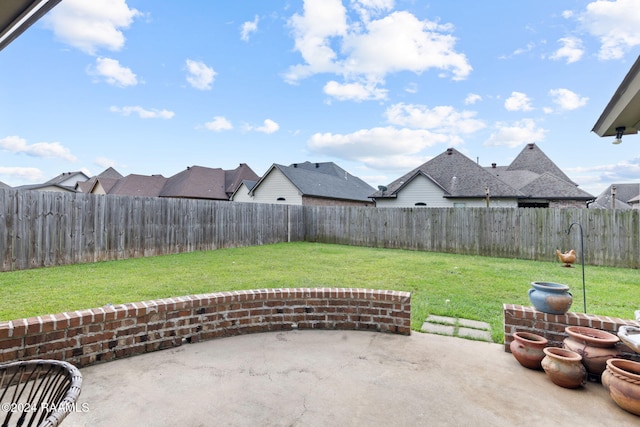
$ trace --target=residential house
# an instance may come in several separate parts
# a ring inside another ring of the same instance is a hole
[[[517,207],[519,194],[517,190],[503,182],[473,161],[455,149],[451,148],[385,186],[380,186],[378,190],[371,195],[378,207],[485,207],[489,198],[491,206]]]
[[[160,193],[160,197],[189,198],[217,200],[230,200],[231,196],[244,180],[252,180],[256,181],[259,177],[255,173],[247,164],[243,163],[233,170],[225,170],[218,168],[210,168],[198,166],[189,167],[185,170],[169,178]]]
[[[394,181],[387,186],[380,186],[378,191],[371,195],[378,207],[559,207],[586,207],[586,202],[593,199],[592,195],[579,189],[535,144],[528,144],[509,166],[500,166],[483,167],[456,150],[451,148]]]
[[[628,183],[626,184],[613,184],[611,185],[601,193],[589,207],[596,209],[619,209],[623,210],[634,209],[640,209],[640,183]]]
[[[97,176],[92,177],[88,180],[83,182],[78,182],[75,187],[78,192],[98,194],[107,194],[108,190],[120,179],[124,177],[112,167],[109,167]]]
[[[90,182],[82,184],[78,187],[85,192],[95,194],[111,194],[150,197],[160,197],[183,198],[217,200],[228,200],[243,180],[258,180],[258,176],[247,164],[241,163],[236,169],[228,170],[198,166],[191,166],[180,172],[168,178],[161,175],[145,175],[131,174],[124,177],[112,168],[106,170],[98,176],[91,178]]]
[[[494,163],[487,170],[502,181],[508,184],[519,191],[518,207],[550,207],[554,208],[573,207],[585,208],[588,202],[593,200],[594,196],[578,188],[578,184],[574,183],[534,142],[526,145],[516,158],[507,167],[499,167]]]
[[[15,189],[20,190],[45,191],[70,192],[76,192],[76,185],[80,182],[84,182],[90,179],[84,172],[78,171],[74,172],[66,172],[61,174],[42,184],[38,184],[26,185],[15,187]]]
[[[307,161],[303,163],[295,163],[288,166],[273,164],[265,174],[254,184],[249,181],[242,182],[239,188],[232,197],[232,201],[260,203],[276,203],[300,205],[349,206],[372,206],[373,204],[369,196],[375,189],[359,178],[352,175],[332,162],[312,163]]]

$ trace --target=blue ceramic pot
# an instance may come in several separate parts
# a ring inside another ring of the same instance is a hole
[[[572,295],[569,291],[569,286],[551,282],[531,282],[532,287],[528,292],[530,301],[537,310],[545,313],[554,314],[565,314],[571,306],[573,299]]]

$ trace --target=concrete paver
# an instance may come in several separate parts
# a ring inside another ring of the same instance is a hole
[[[485,322],[459,318],[433,315],[429,315],[425,320],[421,328],[423,332],[461,337],[492,342],[492,338],[489,324]]]
[[[492,340],[490,331],[470,328],[460,327],[457,332],[457,336],[463,338],[469,338],[481,340],[491,342]]]
[[[511,354],[504,352],[504,345],[431,334],[413,333],[409,336],[357,331],[307,331],[255,334],[207,341],[83,368],[84,383],[78,406],[87,410],[71,413],[63,423],[65,427],[140,425],[169,426],[292,426],[499,426],[598,425],[637,426],[640,419],[618,407],[599,383],[589,383],[577,390],[564,389],[553,384],[543,372],[522,368]]]
[[[453,336],[455,332],[455,326],[451,325],[445,325],[437,323],[424,322],[421,328],[422,332]]]
[[[459,325],[462,326],[475,329],[486,330],[490,330],[490,326],[488,323],[474,320],[465,319],[460,318],[458,321]]]

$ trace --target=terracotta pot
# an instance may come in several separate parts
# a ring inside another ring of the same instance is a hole
[[[588,373],[599,379],[606,368],[606,363],[608,359],[614,358],[619,356],[619,352],[615,345],[620,341],[617,336],[608,332],[592,328],[576,326],[567,326],[564,331],[569,335],[563,342],[565,348],[581,355],[583,359],[582,361],[586,368]]]
[[[531,282],[531,287],[528,292],[530,301],[537,310],[545,313],[554,314],[565,314],[571,306],[573,299],[572,295],[569,291],[569,286],[551,282]]]
[[[606,361],[606,369],[602,376],[602,383],[605,388],[613,400],[623,409],[633,414],[640,416],[640,363],[628,360],[613,358]]]
[[[541,363],[542,367],[547,375],[553,383],[559,386],[567,388],[577,388],[586,383],[586,370],[582,363],[582,357],[577,353],[566,349],[555,347],[547,347],[543,349],[545,356]]]
[[[535,334],[527,332],[517,332],[512,335],[514,339],[510,344],[510,351],[518,362],[523,366],[527,368],[541,370],[541,361],[545,356],[543,349],[548,345],[548,341],[545,337]]]

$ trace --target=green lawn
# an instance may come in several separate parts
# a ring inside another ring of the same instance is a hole
[[[569,285],[574,297],[572,311],[583,312],[582,270],[580,264],[573,268],[564,268],[558,263],[399,250],[307,243],[287,243],[254,247],[236,248],[145,258],[0,273],[0,289],[2,296],[0,319],[5,320],[122,303],[216,291],[281,287],[353,287],[400,290],[412,292],[412,327],[417,331],[428,314],[465,318],[490,322],[495,342],[503,342],[502,303],[530,305],[527,292],[531,281],[551,281]],[[640,309],[640,284],[638,270],[585,266],[585,276],[588,313],[633,319],[635,309]]]

